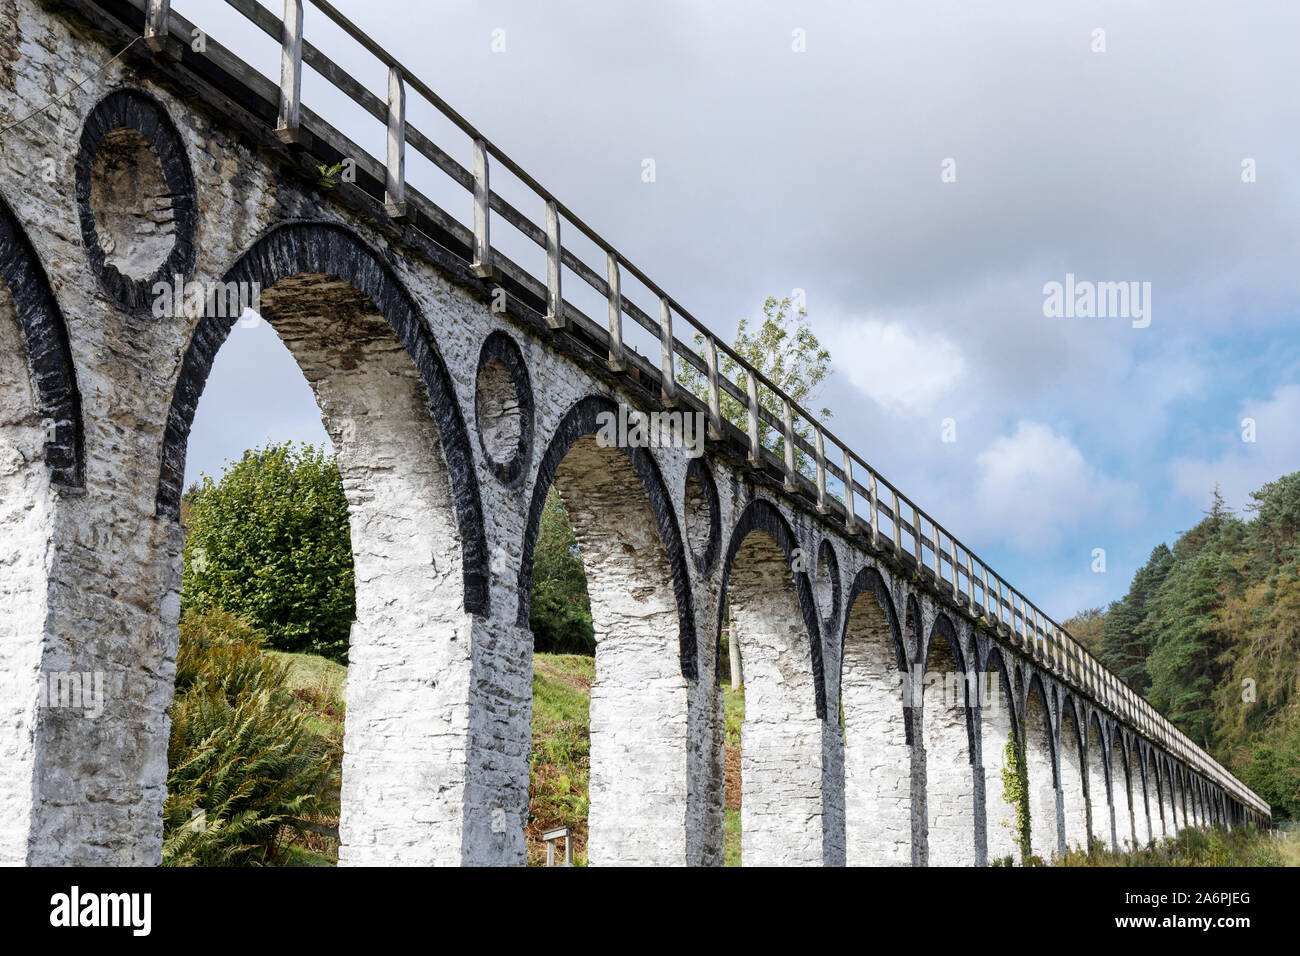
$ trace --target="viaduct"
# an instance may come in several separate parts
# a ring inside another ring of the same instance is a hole
[[[351,636],[340,826],[340,864],[522,864],[528,803],[532,637],[528,625],[534,541],[548,487],[563,495],[582,549],[598,643],[591,715],[590,862],[718,866],[724,853],[719,633],[725,601],[738,636],[748,692],[743,727],[743,854],[746,864],[984,865],[1018,851],[1000,774],[1010,742],[1024,750],[1033,852],[1045,857],[1092,838],[1123,846],[1191,827],[1269,822],[1269,806],[1176,730],[970,550],[764,377],[329,3],[310,0],[308,23],[331,22],[388,71],[387,88],[372,92],[304,37],[304,0],[286,0],[282,19],[253,0],[226,0],[257,29],[280,76],[260,74],[164,0],[0,0],[0,674],[0,862],[155,866],[160,860],[184,537],[178,511],[189,430],[211,366],[239,314],[213,291],[257,289],[261,309],[306,374],[337,452],[350,511],[358,606]],[[99,716],[47,704],[35,690],[46,674],[101,672],[105,700]],[[302,101],[303,72],[352,102],[373,126],[355,142]],[[661,413],[659,442],[601,441],[608,416]],[[446,121],[442,146],[408,120],[408,94]],[[702,450],[668,426],[688,415],[708,426]],[[165,307],[176,282],[210,292]],[[408,153],[428,175],[407,182]]]

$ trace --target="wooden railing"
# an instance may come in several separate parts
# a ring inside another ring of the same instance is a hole
[[[740,440],[752,467],[777,475],[788,493],[805,497],[873,550],[891,553],[928,577],[974,617],[1060,679],[1080,689],[1112,713],[1251,808],[1268,815],[1267,805],[1104,667],[1093,655],[788,395],[703,324],[441,98],[431,88],[325,0],[308,1],[389,71],[385,96],[374,95],[303,36],[304,0],[285,0],[283,20],[254,0],[225,0],[233,8],[282,46],[276,133],[283,142],[304,146],[317,136],[383,184],[386,215],[409,222],[415,210],[470,249],[470,266],[479,277],[506,277],[536,297],[548,327],[559,330],[577,322],[602,336],[610,370],[623,373],[632,364],[657,383],[664,404],[699,409],[706,417],[710,440]],[[382,124],[386,132],[382,160],[349,141],[300,102],[304,63]],[[406,178],[406,149],[416,150],[470,194],[473,228],[467,228],[411,187]],[[465,168],[408,120],[407,90],[423,98],[473,142],[473,169]],[[545,251],[545,276],[534,276],[493,248],[490,226],[496,215]],[[142,13],[149,45],[161,50],[174,19],[182,37],[189,38],[194,27],[172,10],[170,0],[126,0]],[[490,171],[495,162],[532,190],[545,223],[540,226],[491,188]],[[562,279],[565,268],[609,303],[603,329],[562,296]],[[604,276],[564,246],[561,236],[573,228],[604,253]],[[623,332],[626,317],[658,340],[657,367],[628,347]],[[620,293],[623,274],[634,276],[657,300],[657,317],[643,311]],[[250,77],[251,69],[209,39],[208,56]],[[721,414],[724,394],[744,409],[743,422],[734,424]],[[694,332],[703,354],[675,336],[677,318]],[[779,457],[760,440],[765,428],[780,438],[783,453]],[[701,383],[702,400],[680,380],[692,371]],[[725,374],[719,356],[734,362],[735,376]]]

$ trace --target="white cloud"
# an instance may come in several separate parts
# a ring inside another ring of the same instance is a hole
[[[1059,545],[1064,535],[1086,522],[1102,521],[1108,527],[1130,524],[1136,512],[1137,489],[1134,484],[1109,477],[1088,463],[1078,448],[1067,438],[1057,434],[1047,425],[1022,419],[1012,435],[1000,436],[976,456],[975,498],[979,511],[975,523],[1023,550],[1041,550]]]
[[[1295,425],[1300,419],[1300,384],[1277,387],[1270,400],[1245,402],[1233,420],[1223,422],[1223,452],[1217,457],[1207,460],[1180,458],[1170,462],[1171,479],[1176,490],[1191,501],[1203,507],[1207,502],[1216,483],[1229,506],[1240,509],[1251,501],[1249,494],[1267,482],[1300,469],[1300,430]],[[1242,441],[1243,420],[1248,418],[1254,421],[1254,442]]]
[[[847,376],[853,385],[885,409],[895,413],[917,416],[929,413],[961,380],[965,371],[965,360],[955,345],[943,336],[911,330],[902,323],[877,320],[837,322],[826,335],[832,354],[841,357],[835,370]]]

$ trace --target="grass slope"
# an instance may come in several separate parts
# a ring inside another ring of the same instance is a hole
[[[288,685],[297,705],[309,714],[308,726],[334,749],[341,764],[343,744],[346,667],[314,654],[266,651],[270,656],[289,664]],[[338,862],[338,840],[326,832],[296,836],[285,848],[286,865],[311,867],[332,866]],[[318,812],[307,819],[325,830],[337,831],[339,820],[339,796],[335,792]]]
[[[535,654],[534,659],[532,745],[530,756],[530,812],[526,830],[528,865],[545,865],[545,846],[541,838],[545,831],[567,825],[572,828],[574,836],[574,861],[576,865],[586,865],[589,759],[589,715],[590,689],[594,676],[594,658],[585,656]]]
[[[530,812],[526,830],[528,865],[544,865],[545,858],[544,831],[568,825],[573,831],[575,864],[586,865],[588,792],[590,758],[589,731],[590,686],[594,678],[594,659],[586,656],[536,654],[534,658],[532,742],[530,757]],[[299,705],[310,713],[310,727],[342,752],[346,668],[316,655],[267,652],[290,665],[289,684]],[[726,865],[740,865],[740,722],[743,716],[743,693],[725,688],[727,810],[725,819]],[[324,834],[310,834],[287,847],[289,866],[330,866],[337,861],[338,841]],[[325,828],[338,828],[338,796],[312,820]]]

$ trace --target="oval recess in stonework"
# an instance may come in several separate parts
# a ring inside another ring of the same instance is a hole
[[[840,608],[841,590],[838,561],[834,547],[829,538],[823,538],[818,550],[815,582],[816,600],[825,621],[834,622],[838,617]]]
[[[512,485],[518,481],[530,459],[532,450],[534,402],[526,364],[516,343],[505,333],[498,331],[488,335],[481,350],[477,369],[475,411],[478,436],[488,467],[503,484]]]
[[[92,111],[83,125],[76,165],[76,200],[88,262],[106,291],[117,304],[132,312],[154,311],[157,283],[186,282],[195,267],[197,215],[194,181],[182,138],[161,104],[137,91],[119,90],[106,96]]]
[[[692,559],[699,573],[706,576],[711,574],[717,560],[720,546],[720,527],[721,519],[717,488],[709,469],[701,458],[692,458],[688,465],[684,494],[686,536]]]

